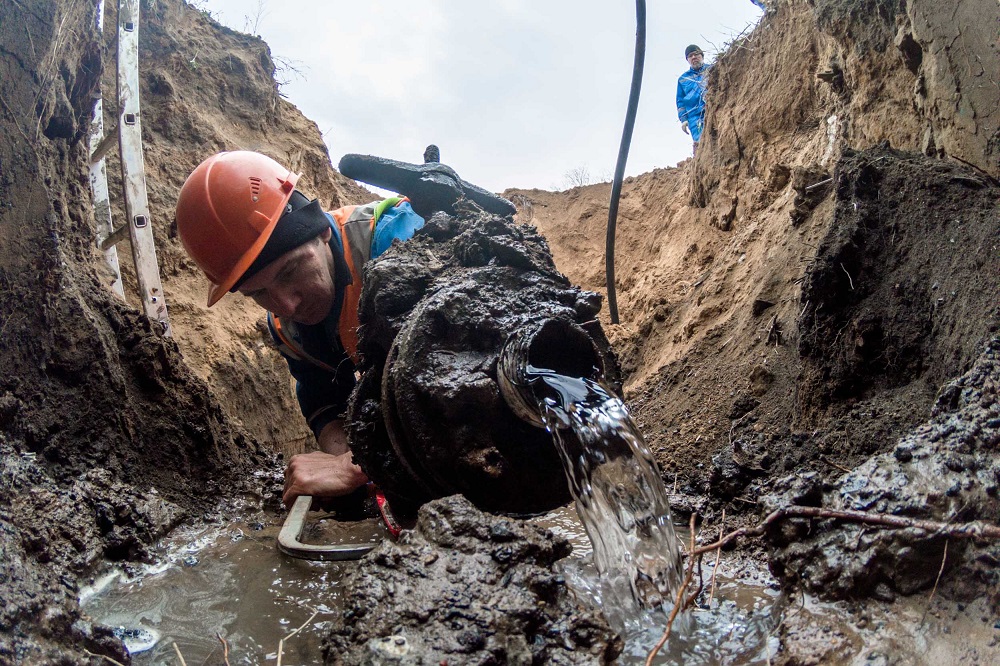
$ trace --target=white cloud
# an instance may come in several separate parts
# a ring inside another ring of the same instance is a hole
[[[561,185],[567,170],[584,167],[595,177],[613,172],[630,88],[635,34],[635,3],[624,0],[496,0],[487,4],[460,0],[371,0],[364,2],[301,0],[267,1],[259,29],[275,56],[303,63],[305,79],[288,82],[282,92],[322,129],[335,163],[342,154],[355,151],[418,163],[428,142],[440,145],[443,159],[470,182],[498,191],[511,186],[548,188]],[[760,14],[749,0],[652,0],[647,3],[647,40],[644,81],[627,173],[631,175],[674,164],[690,155],[690,143],[677,124],[674,102],[677,76],[686,68],[682,50],[689,43],[698,43],[710,54]],[[242,30],[249,12],[245,0],[206,0],[206,5],[223,23]]]

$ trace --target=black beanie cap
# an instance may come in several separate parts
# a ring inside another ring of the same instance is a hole
[[[296,189],[292,195],[267,242],[259,255],[229,291],[234,292],[250,278],[285,253],[295,249],[317,237],[325,230],[330,228],[330,223],[318,200],[310,200]]]

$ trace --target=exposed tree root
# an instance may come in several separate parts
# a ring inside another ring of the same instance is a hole
[[[756,526],[741,528],[726,535],[716,542],[691,550],[688,555],[701,555],[722,547],[742,537],[761,536],[770,525],[784,518],[800,517],[827,518],[899,529],[912,528],[939,535],[957,538],[990,539],[1000,539],[1000,527],[980,521],[973,521],[965,523],[951,523],[851,510],[842,510],[793,505],[775,510]]]

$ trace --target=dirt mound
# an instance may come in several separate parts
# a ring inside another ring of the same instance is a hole
[[[396,543],[386,541],[349,577],[344,614],[335,621],[325,646],[328,664],[388,663],[499,663],[594,664],[611,663],[622,650],[621,640],[598,613],[580,606],[570,593],[564,578],[552,571],[551,564],[570,553],[569,543],[548,531],[517,520],[484,514],[459,496],[433,501],[421,508],[415,530]],[[489,591],[485,593],[468,585],[473,580]]]

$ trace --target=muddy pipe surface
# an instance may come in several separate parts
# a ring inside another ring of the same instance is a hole
[[[560,458],[549,433],[523,417],[504,395],[498,370],[502,348],[514,337],[525,340],[531,360],[589,376],[596,367],[620,393],[619,368],[598,320],[602,297],[573,286],[555,267],[544,239],[534,229],[491,215],[453,216],[438,214],[409,242],[397,245],[368,265],[359,311],[362,376],[349,405],[348,424],[355,460],[386,494],[396,511],[415,513],[417,507],[434,498],[460,493],[484,510],[511,513],[539,513],[571,501]]]

